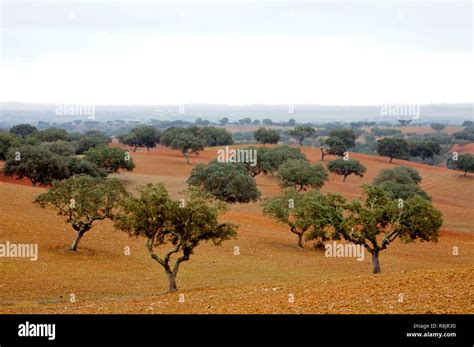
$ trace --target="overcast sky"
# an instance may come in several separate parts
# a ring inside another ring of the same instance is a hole
[[[472,2],[382,1],[361,2],[357,1],[272,1],[214,1],[210,2],[116,1],[80,1],[73,2],[41,1],[31,2],[2,0],[1,30],[0,101],[105,104],[173,104],[201,102],[231,104],[310,104],[355,105],[393,103],[473,102]]]

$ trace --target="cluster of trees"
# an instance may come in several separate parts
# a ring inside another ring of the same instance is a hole
[[[434,208],[429,200],[419,193],[413,193],[411,189],[413,183],[404,183],[403,189],[391,186],[392,182],[404,181],[415,173],[410,170],[401,169],[395,172],[383,172],[376,180],[378,184],[370,185],[363,185],[366,197],[364,201],[356,200],[349,202],[339,194],[335,193],[324,194],[316,190],[307,192],[300,192],[293,188],[287,188],[281,196],[266,199],[263,203],[263,211],[277,220],[289,226],[291,232],[297,235],[299,247],[303,248],[303,239],[315,242],[314,246],[318,249],[328,240],[343,240],[358,245],[362,245],[372,255],[373,273],[381,273],[379,253],[393,243],[397,238],[406,243],[419,239],[423,241],[437,241],[442,223],[442,213]],[[388,185],[383,184],[388,181]]]
[[[116,179],[96,178],[85,175],[77,175],[62,181],[55,181],[50,189],[36,198],[33,202],[43,208],[53,208],[58,211],[58,215],[63,216],[76,232],[76,236],[70,248],[71,251],[76,251],[81,240],[87,232],[91,230],[95,222],[107,219],[113,220],[115,228],[127,232],[130,236],[143,237],[147,240],[146,246],[151,258],[163,267],[169,282],[169,291],[174,292],[178,289],[176,280],[180,265],[189,259],[196,247],[203,242],[209,241],[216,245],[220,245],[223,241],[236,237],[237,226],[231,223],[221,223],[218,219],[227,206],[219,201],[212,201],[209,196],[197,190],[190,190],[188,201],[172,199],[162,183],[155,185],[150,184],[139,187],[137,197],[128,194],[120,182]],[[168,245],[168,251],[162,255],[158,255],[158,247],[162,249]],[[176,256],[173,263],[172,256]]]
[[[91,131],[84,134],[68,134],[65,130],[53,128],[40,131],[28,124],[21,124],[12,128],[9,133],[0,133],[0,159],[6,160],[3,169],[5,175],[20,178],[28,178],[34,186],[38,184],[47,185],[56,180],[62,180],[79,174],[83,174],[95,177],[104,177],[112,173],[117,173],[121,170],[133,171],[134,163],[130,156],[126,151],[116,148],[109,148],[108,143],[112,140],[98,131]]]

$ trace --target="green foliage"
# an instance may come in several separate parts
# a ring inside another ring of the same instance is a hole
[[[11,133],[20,137],[24,138],[32,134],[38,130],[37,128],[29,124],[19,124],[14,126],[10,129],[10,133]]]
[[[204,150],[205,143],[203,139],[194,135],[191,133],[180,133],[171,141],[170,147],[174,150],[180,150],[186,159],[188,164],[190,163],[189,158],[189,154],[194,154],[198,155],[200,151]]]
[[[289,134],[298,140],[300,146],[304,145],[303,144],[304,139],[307,138],[311,137],[315,135],[315,129],[309,126],[296,126],[294,129],[290,130]]]
[[[11,147],[15,147],[19,146],[21,141],[20,140],[16,135],[10,133],[6,133],[0,132],[0,160],[5,160],[8,152]]]
[[[338,137],[330,137],[326,139],[321,141],[322,146],[320,147],[321,153],[321,159],[323,162],[325,155],[332,155],[343,156],[347,149],[343,141]]]
[[[11,148],[7,154],[4,169],[5,175],[10,176],[15,175],[20,179],[24,177],[28,178],[35,187],[38,184],[49,184],[54,180],[58,180],[63,179],[69,176],[69,172],[65,162],[64,158],[51,152],[42,146],[25,145],[20,147]]]
[[[403,242],[409,242],[419,239],[426,241],[437,241],[442,223],[442,214],[431,205],[430,201],[416,195],[405,201],[401,204],[391,198],[390,194],[379,187],[363,185],[367,197],[364,202],[356,200],[346,206],[346,211],[344,215],[344,221],[335,228],[334,239],[342,238],[352,243],[362,245],[373,255],[373,273],[380,273],[380,267],[378,257],[380,251],[387,248],[396,238],[400,238]],[[382,242],[377,236],[383,235]]]
[[[375,136],[379,137],[386,136],[401,136],[402,134],[401,130],[397,129],[383,128],[379,128],[375,127],[371,129],[371,133]]]
[[[122,149],[118,148],[110,148],[103,145],[98,147],[89,149],[85,154],[85,159],[95,164],[100,168],[104,170],[110,174],[115,173],[119,173],[120,170],[132,171],[135,167],[134,163],[128,152]]]
[[[263,212],[271,216],[281,223],[287,224],[290,228],[290,231],[298,236],[298,246],[303,248],[303,237],[306,233],[306,239],[321,242],[328,241],[332,232],[331,222],[342,219],[340,212],[344,200],[339,194],[332,194],[324,195],[318,191],[298,192],[293,188],[287,188],[281,196],[269,198],[265,199],[263,203]]]
[[[463,153],[459,155],[458,160],[453,162],[454,164],[454,168],[458,170],[464,171],[464,176],[466,176],[468,172],[474,172],[474,155],[469,153]]]
[[[446,125],[441,123],[431,123],[430,125],[432,129],[437,130],[435,131],[440,131],[445,129]]]
[[[77,158],[71,157],[66,159],[66,164],[69,172],[69,176],[80,175],[87,175],[93,177],[106,177],[107,173],[105,170],[100,168],[95,164],[87,160]]]
[[[34,132],[32,136],[33,136],[40,142],[52,142],[61,141],[59,140],[67,141],[69,140],[69,136],[66,130],[55,128],[50,128],[40,131]]]
[[[308,189],[308,187],[321,188],[328,179],[328,174],[325,168],[321,164],[311,165],[308,161],[301,159],[287,159],[279,168],[277,174],[283,187],[298,187],[299,191]]]
[[[273,129],[260,128],[254,132],[254,139],[258,142],[264,145],[268,143],[269,144],[275,144],[279,142],[280,138],[279,134]]]
[[[83,135],[79,135],[75,142],[76,154],[82,154],[89,150],[89,149],[103,145],[107,145],[112,141],[111,138],[102,133],[98,131],[88,131]],[[71,140],[72,135],[69,135]]]
[[[334,130],[330,132],[330,137],[336,137],[340,139],[344,144],[346,148],[351,148],[355,146],[355,141],[357,137],[356,133],[351,129],[337,129],[339,130]]]
[[[76,238],[70,249],[76,252],[78,244],[85,232],[89,231],[95,221],[113,218],[117,206],[127,195],[127,194],[121,183],[115,179],[94,178],[89,176],[75,176],[65,180],[54,182],[52,187],[45,193],[38,196],[33,202],[37,204],[42,208],[51,207],[57,210],[59,215],[67,218],[66,222],[70,224],[77,233]]]
[[[474,126],[471,126],[467,127],[462,131],[454,133],[453,136],[456,140],[467,140],[471,142],[474,142]]]
[[[355,176],[363,177],[366,171],[366,167],[359,162],[359,161],[354,159],[346,160],[340,158],[332,161],[329,161],[327,166],[328,170],[339,175],[343,175],[343,182],[345,182],[347,177],[352,174],[357,175]]]
[[[220,146],[229,145],[233,144],[232,134],[231,134],[222,128],[218,128],[213,126],[208,126],[199,129],[199,133],[198,136],[205,140],[206,146],[212,147],[215,146]]]
[[[408,145],[406,141],[402,139],[398,138],[392,138],[388,137],[377,141],[377,153],[382,156],[386,156],[390,158],[390,163],[395,158],[402,159],[407,157],[408,151]]]
[[[245,167],[238,163],[220,163],[215,160],[207,164],[199,164],[194,167],[187,182],[191,186],[195,186],[199,187],[204,191],[211,194],[217,199],[231,203],[237,203],[235,202],[246,203],[259,200],[260,194],[257,188],[255,179],[249,176]]]
[[[42,146],[50,151],[55,154],[66,157],[70,156],[75,155],[76,150],[73,144],[69,142],[61,140],[60,141],[52,142],[45,142],[40,145]]]
[[[229,119],[227,117],[225,117],[223,118],[218,122],[223,126],[226,125],[229,123]]]
[[[119,136],[120,143],[134,147],[134,153],[138,147],[144,147],[148,150],[155,147],[159,143],[161,134],[159,130],[153,127],[149,126],[144,127],[136,128],[126,134]]]
[[[436,155],[440,155],[441,148],[439,144],[433,141],[426,140],[422,141],[409,141],[408,144],[409,155],[416,157],[421,157],[424,163],[427,158],[432,158]]]
[[[183,205],[179,202],[171,199],[163,184],[155,185],[148,184],[139,188],[139,196],[126,199],[123,204],[123,212],[115,218],[115,226],[119,229],[125,231],[131,236],[141,236],[147,238],[147,248],[151,258],[158,262],[164,269],[169,281],[169,292],[177,291],[176,279],[181,263],[189,260],[195,249],[203,241],[210,241],[219,246],[223,241],[236,237],[236,226],[230,223],[220,223],[217,218],[226,208],[225,204],[218,202],[211,202],[208,196],[191,189],[190,198]],[[157,252],[158,247],[162,248],[169,244],[169,250],[161,256]],[[175,255],[178,256],[172,267],[171,258]]]

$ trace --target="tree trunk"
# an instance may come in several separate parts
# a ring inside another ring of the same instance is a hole
[[[392,163],[393,157],[391,157],[389,163]]]
[[[176,277],[171,270],[166,270],[166,274],[169,282],[169,292],[172,293],[177,291]]]
[[[467,176],[467,171],[465,171],[464,176]]]
[[[299,233],[297,234],[298,236],[298,247],[302,248],[302,249],[304,248],[303,243],[303,233]]]
[[[78,231],[75,239],[73,243],[70,248],[71,251],[76,251],[79,243],[83,236],[85,232],[86,231]]]
[[[305,139],[300,139],[299,141],[299,145],[302,146],[303,146],[303,140]]]
[[[379,258],[379,251],[375,251],[375,249],[372,254],[373,274],[377,274],[381,273]]]
[[[188,153],[183,153],[183,154],[185,157],[187,161],[187,164],[190,164],[189,155]]]
[[[321,161],[324,161],[325,154],[322,150],[321,153]]]
[[[343,182],[346,182],[347,175],[344,175]]]

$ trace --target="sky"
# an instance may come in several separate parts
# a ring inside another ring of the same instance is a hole
[[[190,1],[186,2],[146,1],[25,1],[1,0],[1,24],[0,101],[84,104],[142,104],[146,105],[204,103],[240,105],[247,104],[289,104],[364,105],[394,103],[415,104],[473,102],[473,10],[472,2],[386,1]]]

